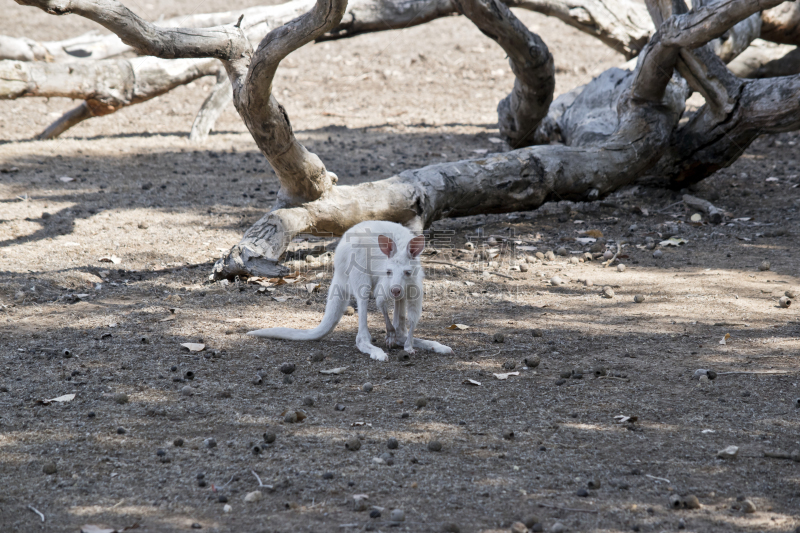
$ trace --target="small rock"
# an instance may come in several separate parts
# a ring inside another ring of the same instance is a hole
[[[346,408],[343,404],[337,403],[334,407],[336,411],[344,411]]]
[[[618,264],[617,267],[617,271],[619,272],[623,272],[626,270],[626,266],[623,264]]]
[[[745,499],[745,500],[741,502],[741,508],[743,512],[747,514],[751,514],[756,513],[757,509],[755,505],[751,500],[747,499]]]
[[[297,413],[294,411],[289,411],[284,417],[284,422],[287,423],[292,424],[297,422],[298,420]]]
[[[771,263],[769,261],[765,260],[760,263],[759,267],[758,267],[760,271],[769,271],[771,267]]]
[[[202,529],[202,525],[199,523],[192,523],[191,526],[192,529]]]
[[[310,360],[312,361],[310,362],[322,362],[324,359],[324,355],[320,352],[314,352],[311,356]]]
[[[634,302],[637,303],[643,303],[645,300],[645,296],[640,294],[638,294],[634,296]]]
[[[346,441],[345,444],[345,448],[351,451],[358,451],[361,447],[361,441],[356,437],[352,437]]]
[[[366,382],[361,387],[363,392],[367,392],[368,393],[372,391],[373,390],[373,386],[372,383],[368,382]]]
[[[656,246],[655,242],[651,241],[645,244],[645,248],[648,250],[654,250]]]
[[[390,516],[389,518],[390,522],[403,522],[405,519],[405,515],[403,510],[401,509],[394,509],[390,512]]]
[[[440,532],[443,533],[459,533],[461,532],[460,528],[457,524],[453,523],[446,523],[441,527]]]
[[[536,524],[541,522],[538,516],[534,515],[530,515],[525,517],[522,521],[526,527],[531,528]]]
[[[564,378],[560,379],[559,379],[555,382],[556,386],[560,386],[565,384],[566,383],[566,379],[562,379]]]
[[[498,332],[493,335],[493,342],[496,343],[504,343],[504,334]]]
[[[602,290],[602,293],[603,297],[608,298],[614,298],[615,294],[613,289],[609,286],[604,286]]]
[[[124,393],[115,393],[113,397],[114,401],[118,404],[122,405],[123,404],[128,403],[129,399],[128,395]]]
[[[232,507],[228,504],[226,504],[225,506],[224,504],[223,511],[225,513],[229,513],[232,511]]]
[[[194,379],[195,375],[196,374],[192,371],[186,371],[184,375],[184,379],[190,381]]]
[[[549,261],[554,261],[555,259],[555,255],[553,251],[549,251],[545,253],[544,258]]]
[[[560,286],[564,284],[565,282],[558,276],[553,276],[550,280],[550,284],[553,286]]]
[[[315,400],[311,397],[307,397],[303,398],[303,404],[308,407],[313,407],[315,402]]]
[[[520,271],[523,272],[527,272],[529,271],[529,267],[524,263],[520,263],[519,266]]]
[[[593,255],[589,252],[585,252],[583,255],[584,262],[588,262],[593,260]]]
[[[214,448],[218,445],[217,444],[216,440],[213,438],[208,438],[204,440],[204,445],[208,448]]]
[[[511,430],[505,430],[502,435],[505,440],[513,440],[515,435],[513,431]]]
[[[381,511],[377,509],[372,509],[369,514],[370,518],[374,518],[372,519],[379,518],[381,515]]]
[[[683,498],[683,506],[687,509],[700,509],[701,505],[697,496],[691,494]]]
[[[503,369],[508,370],[513,370],[516,366],[516,362],[512,361],[505,361],[502,366]]]
[[[571,369],[569,370],[565,370],[560,373],[559,377],[563,379],[567,379],[571,377],[573,373]]]
[[[181,437],[177,438],[173,441],[173,445],[176,447],[182,447],[184,443],[184,441]]]
[[[792,299],[797,297],[798,291],[795,289],[790,289],[786,291],[785,292],[785,296],[788,298]]]
[[[579,264],[579,258],[575,256],[573,256],[569,258],[569,263],[572,264]]]
[[[259,446],[257,445],[252,447],[252,452],[254,455],[258,455],[262,452],[262,448]]]
[[[163,449],[158,449],[157,452],[157,456],[162,457],[166,455],[166,451]]]
[[[540,533],[544,531],[544,525],[540,522],[534,524],[531,528],[531,532],[534,533]]]
[[[593,371],[594,376],[597,377],[605,376],[607,375],[607,371],[604,367],[600,366],[601,367],[596,367]]]
[[[800,398],[796,398],[794,401],[794,407],[800,409]]]
[[[732,445],[725,448],[717,453],[717,458],[728,459],[733,459],[737,457],[739,449],[737,446]]]
[[[294,378],[290,375],[284,375],[282,381],[285,384],[290,384],[294,383]]]
[[[251,503],[259,501],[263,498],[263,495],[261,491],[254,491],[246,494],[244,501],[247,503]]]
[[[512,524],[511,529],[511,533],[528,533],[528,528],[524,523],[520,522],[516,522]]]
[[[183,387],[182,386],[181,393],[182,395],[187,396],[191,396],[193,393],[192,387],[187,385]]]
[[[564,247],[559,247],[556,251],[557,255],[562,256],[567,256],[568,254],[568,252],[566,248]]]
[[[660,250],[655,250],[652,255],[654,259],[659,259],[663,256],[663,252]]]
[[[330,480],[334,478],[334,473],[332,472],[325,472],[322,476],[322,478],[326,480]]]
[[[354,510],[357,512],[362,512],[366,510],[368,506],[366,500],[362,498],[359,498],[354,500]]]
[[[396,438],[392,437],[388,439],[387,443],[387,447],[390,449],[397,449],[399,446],[398,440]]]
[[[428,442],[428,450],[434,452],[438,452],[442,450],[442,445],[439,441],[435,440]]]
[[[792,305],[792,300],[786,296],[784,296],[780,298],[778,303],[781,308],[788,308]]]
[[[576,491],[576,495],[579,497],[587,497],[589,496],[589,492],[585,489],[581,488]]]
[[[286,375],[292,374],[295,370],[297,366],[293,363],[283,363],[279,368],[280,372]]]
[[[415,404],[417,408],[422,408],[426,407],[428,402],[427,398],[423,397],[421,397],[416,400]]]
[[[540,356],[536,355],[532,356],[530,356],[524,359],[524,364],[529,368],[534,369],[532,368],[537,368],[541,362],[541,360]]]
[[[395,462],[394,457],[388,452],[381,455],[380,458],[383,462],[389,466],[393,466]]]
[[[218,497],[218,502],[221,503],[226,503],[228,502],[228,498],[227,495],[221,494],[219,494]]]
[[[678,529],[681,530],[685,529],[686,527],[685,519],[681,518],[678,523]]]
[[[550,529],[551,533],[562,533],[566,532],[566,528],[562,523],[558,522],[557,522]]]
[[[270,444],[274,443],[276,439],[276,433],[272,431],[268,431],[263,434],[263,438],[265,442],[265,443]]]
[[[42,470],[44,474],[48,475],[52,475],[56,473],[57,472],[57,468],[56,464],[52,462],[48,462],[43,465]]]
[[[534,256],[539,260],[541,261],[545,259],[545,254],[544,254],[541,252],[535,252]]]
[[[587,287],[591,287],[594,285],[592,280],[587,279],[587,280],[584,281],[584,285]]]
[[[533,338],[534,337],[543,337],[544,333],[543,329],[535,328],[532,331]]]
[[[610,250],[606,250],[603,255],[603,259],[605,260],[609,260],[615,255]]]
[[[121,426],[116,429],[116,433],[120,435],[123,435],[127,433],[127,431],[123,426],[122,428]]]
[[[355,313],[355,309],[351,306],[347,306],[344,312],[344,315],[349,316],[353,316]]]
[[[592,490],[596,490],[600,488],[601,484],[600,480],[596,479],[592,479],[588,481],[587,486],[588,488]]]

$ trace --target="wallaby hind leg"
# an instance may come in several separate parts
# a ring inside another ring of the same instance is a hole
[[[356,345],[359,350],[364,353],[369,354],[371,358],[380,361],[387,361],[389,356],[381,349],[371,344],[371,336],[368,329],[367,312],[368,314],[368,298],[358,297],[357,300],[359,326],[356,341]]]
[[[452,349],[435,341],[419,339],[412,336],[416,325],[420,319],[422,311],[421,300],[413,300],[408,302],[404,299],[402,302],[402,312],[403,330],[397,328],[398,302],[395,305],[395,325],[397,329],[397,343],[404,343],[404,349],[409,353],[414,353],[414,348],[416,348],[443,354],[447,354],[452,353]],[[406,311],[408,307],[408,331],[406,334],[405,325]]]

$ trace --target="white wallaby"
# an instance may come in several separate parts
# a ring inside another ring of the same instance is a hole
[[[374,294],[378,308],[384,315],[387,333],[386,347],[403,346],[406,352],[414,353],[414,347],[441,353],[452,353],[452,349],[437,342],[418,339],[412,337],[422,315],[423,289],[423,270],[418,259],[425,246],[424,235],[416,236],[399,224],[383,221],[368,221],[357,224],[345,233],[336,249],[334,263],[334,273],[328,295],[324,316],[319,326],[310,330],[304,330],[280,327],[251,331],[247,335],[288,340],[319,340],[331,332],[339,322],[352,296],[357,302],[359,324],[356,345],[360,351],[379,361],[385,361],[389,358],[382,349],[372,345],[367,323],[368,299]],[[389,302],[394,302],[393,321],[389,317]]]

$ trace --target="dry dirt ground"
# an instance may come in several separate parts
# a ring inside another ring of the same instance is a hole
[[[633,187],[593,205],[552,204],[537,212],[472,217],[436,223],[438,255],[427,255],[426,306],[418,335],[452,346],[451,356],[392,351],[390,363],[373,362],[355,349],[356,317],[347,316],[323,343],[256,340],[242,334],[250,328],[278,325],[315,326],[322,316],[330,272],[321,266],[302,271],[305,281],[266,288],[257,284],[206,282],[211,264],[269,207],[277,181],[231,108],[205,145],[190,145],[187,138],[193,116],[213,81],[201,80],[159,99],[78,126],[57,141],[37,142],[29,139],[74,103],[56,98],[0,102],[0,168],[0,194],[0,532],[77,532],[83,523],[158,532],[198,529],[229,532],[508,531],[518,519],[549,531],[559,522],[569,531],[793,532],[800,524],[800,462],[764,457],[764,452],[800,450],[798,307],[780,308],[777,300],[798,281],[798,134],[762,137],[733,165],[698,186],[694,192],[733,213],[727,225],[692,224],[677,192]],[[305,47],[285,61],[276,85],[301,140],[347,183],[383,178],[405,168],[510,148],[497,142],[495,105],[513,83],[502,53],[463,18],[448,18],[421,27]],[[523,20],[542,35],[556,57],[561,92],[624,60],[603,45],[551,19],[521,12]],[[74,35],[93,26],[77,17],[56,18],[3,0],[2,33],[50,40]],[[571,263],[585,248],[574,239],[590,229],[602,232],[600,243],[622,243],[623,273],[598,261]],[[130,3],[147,18],[242,7],[249,1]],[[566,247],[569,256],[527,263],[528,272],[510,270],[520,241],[527,255]],[[498,266],[467,260],[466,241],[499,249]],[[689,241],[681,247],[659,247],[661,259],[642,245],[672,235]],[[373,311],[369,323],[379,343],[383,341],[382,322]],[[700,508],[670,509],[672,496],[695,502]],[[304,422],[284,423],[285,410],[304,410]],[[739,446],[738,458],[719,459],[716,452],[728,446]],[[691,379],[701,367],[719,373],[713,381]],[[431,264],[437,260],[475,266],[472,272]],[[278,369],[283,362],[297,365],[289,384]],[[180,346],[188,342],[205,343],[205,351],[191,354]],[[243,501],[260,483],[264,484],[260,501]],[[39,401],[69,394],[73,401],[44,405]],[[392,509],[403,509],[405,521],[390,525]],[[349,451],[343,444],[356,436],[361,450]],[[320,291],[307,295],[305,284],[321,282]],[[600,296],[606,284],[616,292],[614,299]],[[353,495],[368,495],[362,512]],[[496,379],[513,365],[519,375]],[[427,449],[433,439],[442,443],[439,453]],[[339,376],[319,371],[346,366]],[[559,377],[580,370],[582,379]],[[113,254],[121,263],[100,262]],[[537,369],[525,365],[538,355]],[[557,274],[565,284],[548,283]]]

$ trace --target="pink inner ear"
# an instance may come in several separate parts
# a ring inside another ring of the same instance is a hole
[[[396,250],[396,245],[392,239],[383,235],[379,235],[378,239],[380,248],[385,255],[390,258],[395,254]]]
[[[413,259],[414,258],[418,257],[424,249],[425,245],[425,239],[423,235],[419,235],[411,239],[409,243],[409,253]]]

